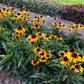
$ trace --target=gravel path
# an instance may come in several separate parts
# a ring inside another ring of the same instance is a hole
[[[21,79],[11,78],[13,77],[7,76],[7,74],[5,70],[1,70],[0,73],[0,84],[21,84]],[[54,23],[53,17],[43,15],[31,12],[29,12],[29,16],[30,15],[32,16],[28,19],[31,21],[33,17],[38,16],[43,16],[45,21],[45,27],[46,25],[49,29],[52,23]],[[66,25],[66,27],[70,26],[71,22],[72,23],[74,22],[60,19],[60,17],[57,17],[59,22],[60,22],[65,25]],[[69,34],[70,33],[69,29],[65,28],[63,28],[59,30],[66,34]],[[84,37],[84,29],[80,29],[77,31],[83,35],[83,39]],[[0,4],[0,8],[2,8],[6,6],[7,5]],[[71,32],[73,32],[72,30]]]

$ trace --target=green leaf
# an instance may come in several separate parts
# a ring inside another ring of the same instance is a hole
[[[10,59],[13,55],[13,53],[6,55],[5,56],[0,62],[0,66],[1,65]]]
[[[46,75],[45,73],[35,73],[35,74],[29,77],[33,78],[36,78],[45,79]]]

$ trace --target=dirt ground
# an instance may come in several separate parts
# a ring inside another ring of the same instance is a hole
[[[21,79],[12,78],[11,76],[7,76],[7,74],[5,70],[1,70],[0,73],[0,84],[21,84]],[[33,17],[38,16],[43,16],[45,21],[45,24],[44,25],[48,27],[49,29],[52,23],[54,23],[53,17],[51,17],[47,15],[47,16],[35,13],[31,12],[29,12],[29,16],[30,15],[32,16],[28,19],[31,21]],[[66,27],[70,26],[71,22],[72,23],[74,22],[60,19],[60,17],[57,17],[58,21],[59,22],[60,22],[64,25],[66,25]],[[63,28],[59,30],[66,34],[70,34],[69,33],[74,32],[72,31],[70,32],[69,29],[65,28]],[[84,29],[80,29],[77,31],[83,35],[82,37],[84,38]],[[6,6],[7,5],[0,4],[0,8],[2,8]]]

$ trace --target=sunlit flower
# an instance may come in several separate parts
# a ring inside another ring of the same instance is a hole
[[[81,71],[79,72],[83,72],[83,69],[80,65],[76,64],[74,65],[73,66],[72,64],[71,69],[75,69],[73,71],[77,72]]]
[[[15,33],[16,32],[22,33],[25,32],[25,29],[20,26],[19,27],[15,29]]]
[[[77,54],[77,52],[73,52],[70,56],[70,59],[74,60],[72,61],[75,62],[79,60],[78,52]]]
[[[47,58],[46,57],[42,57],[38,60],[41,62],[46,62],[47,60]]]
[[[46,54],[45,56],[47,59],[52,57],[51,54]]]
[[[31,64],[35,66],[40,62],[36,60],[38,59],[35,59],[31,61]]]
[[[42,50],[42,51],[38,53],[38,56],[42,57],[46,55],[46,51],[44,50]]]
[[[62,57],[64,58],[59,58],[62,59],[61,64],[65,64],[64,65],[68,64],[68,66],[71,61],[67,56]]]
[[[54,35],[54,39],[61,40],[62,40],[62,37],[60,35],[56,35],[55,37]]]
[[[34,51],[36,53],[38,53],[42,51],[42,49],[38,47],[39,48],[35,48]]]
[[[42,16],[40,16],[39,19],[44,19],[44,17]]]
[[[43,36],[45,40],[51,39],[51,36],[48,34],[44,34]]]
[[[44,33],[38,32],[35,34],[39,37],[42,37],[44,35],[42,34]]]
[[[12,7],[10,6],[6,6],[7,7],[4,7],[8,9]]]
[[[32,34],[31,37],[31,41],[37,41],[38,40],[38,36],[36,34]]]

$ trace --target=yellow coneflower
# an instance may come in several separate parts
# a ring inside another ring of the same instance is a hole
[[[52,26],[57,26],[57,23],[53,23]]]
[[[34,20],[38,20],[38,17],[36,16],[32,19]]]
[[[22,23],[20,21],[16,21],[15,23]]]
[[[39,19],[44,19],[44,17],[42,16],[40,16]]]
[[[31,37],[31,41],[37,41],[38,40],[38,36],[36,34],[32,34]]]
[[[65,53],[64,51],[60,51],[58,52],[58,56],[59,56],[63,57]]]
[[[44,35],[42,34],[44,33],[38,32],[35,34],[39,37],[42,37]]]
[[[12,7],[10,6],[6,6],[7,7],[4,7],[8,9]]]
[[[39,48],[35,48],[34,51],[36,53],[38,53],[42,51],[42,49],[38,47]]]
[[[74,61],[72,62],[75,62],[79,60],[79,56],[78,56],[77,52],[73,52],[73,54],[72,52],[69,58],[72,60]]]
[[[20,19],[23,21],[27,21],[27,19],[25,18]]]
[[[54,35],[54,39],[61,40],[62,40],[62,37],[60,35],[56,35],[55,37]]]
[[[61,64],[67,65],[68,63],[68,66],[71,61],[67,56],[62,57],[64,58],[59,58],[62,59]]]
[[[45,56],[47,59],[52,57],[51,54],[46,54]]]
[[[39,20],[34,21],[38,24],[40,24],[42,22]]]
[[[16,32],[11,35],[14,37],[20,37],[21,34],[17,32]]]
[[[31,61],[31,64],[35,66],[40,62],[36,60],[38,59],[35,59]]]
[[[20,26],[17,26],[19,27],[15,29],[15,32],[21,33],[25,32],[25,29]]]
[[[31,25],[31,30],[35,29],[39,29],[41,27],[38,25],[33,25],[32,27]]]
[[[32,17],[30,15],[26,15],[26,17]]]
[[[84,56],[80,53],[78,53],[79,59],[78,61],[80,61],[84,62]]]
[[[74,65],[73,65],[70,67],[76,69],[73,71],[78,72],[83,72],[83,69],[80,65],[76,64]]]
[[[39,55],[37,56],[41,57],[46,56],[46,52],[47,51],[43,50],[37,54]]]
[[[68,51],[71,53],[75,52],[74,48],[72,48]]]
[[[42,57],[38,60],[41,62],[46,62],[47,60],[47,58],[46,57]]]
[[[34,21],[30,21],[30,23],[34,23]]]
[[[45,40],[51,39],[51,36],[48,34],[44,34],[43,36]]]

